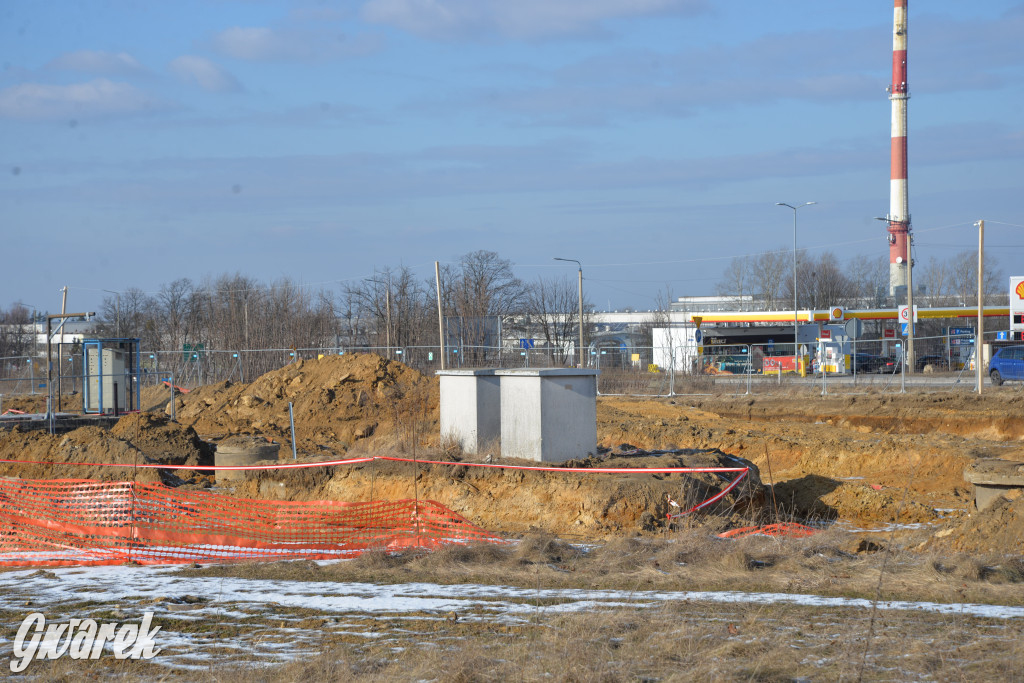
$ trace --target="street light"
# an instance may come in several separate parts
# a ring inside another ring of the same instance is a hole
[[[120,293],[115,291],[111,290],[102,289],[102,291],[109,293],[115,294],[116,298],[116,336],[120,339]]]
[[[798,318],[797,297],[797,209],[816,204],[816,202],[807,202],[796,206],[786,203],[776,203],[777,206],[783,206],[792,209],[793,213],[793,285],[794,315],[794,356],[796,360],[797,370],[799,370]]]
[[[579,311],[579,367],[583,369],[584,365],[583,329],[583,312],[582,289],[583,276],[582,271],[582,266],[579,260],[554,257],[554,260],[570,262],[575,262],[578,266],[578,289]]]

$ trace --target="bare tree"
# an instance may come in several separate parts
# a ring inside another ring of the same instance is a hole
[[[859,302],[855,306],[870,308],[880,308],[885,304],[888,293],[888,259],[883,256],[869,256],[861,254],[856,256],[851,260],[847,269],[849,282],[853,288],[853,293]]]
[[[350,338],[357,338],[370,345],[383,347],[389,339],[392,346],[401,347],[433,345],[434,341],[432,335],[434,318],[432,291],[423,283],[417,280],[410,268],[402,266],[396,271],[387,268],[371,277],[358,282],[347,284],[343,289],[342,311],[345,318],[345,326]]]
[[[734,257],[723,273],[722,278],[716,287],[717,293],[723,296],[743,296],[751,294],[752,284],[752,264],[750,255]]]
[[[816,258],[807,256],[806,252],[800,250],[797,255],[797,299],[799,308],[822,309],[837,305],[847,305],[856,301],[853,284],[843,271],[835,255],[831,252],[824,252]],[[793,298],[792,269],[783,286],[788,300]]]
[[[20,304],[14,304],[7,310],[0,310],[0,358],[14,358],[29,355],[32,349],[35,334],[32,325],[32,318],[28,309]],[[0,361],[3,367],[9,365],[11,361]]]
[[[968,250],[959,253],[950,259],[950,267],[955,295],[961,304],[971,304],[977,300],[978,290],[977,283],[978,275],[977,252]],[[984,257],[984,271],[985,277],[983,297],[986,302],[997,300],[1001,295],[1005,295],[1006,284],[1005,277],[998,267],[998,260],[988,252]]]
[[[755,296],[761,300],[766,310],[774,310],[781,306],[784,278],[791,273],[791,265],[788,252],[782,249],[765,252],[754,257],[751,269],[751,275],[754,287]]]
[[[448,328],[447,333],[454,343],[470,347],[471,361],[483,360],[483,353],[478,347],[499,346],[501,339],[501,327],[503,320],[521,311],[526,297],[526,286],[514,274],[511,261],[500,257],[496,252],[481,250],[463,255],[456,266],[446,266],[442,272],[442,295]]]
[[[575,359],[574,347],[578,343],[579,329],[579,307],[577,281],[565,277],[539,278],[528,288],[524,301],[524,309],[529,312],[531,319],[530,329],[541,339],[543,344],[557,361],[563,363],[570,363]],[[585,312],[592,308],[584,296],[583,308]],[[588,343],[585,337],[583,344]]]

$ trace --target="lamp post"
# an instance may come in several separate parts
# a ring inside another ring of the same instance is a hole
[[[116,320],[115,327],[116,331],[115,333],[118,338],[120,338],[120,293],[115,291],[111,290],[102,289],[101,291],[114,294],[116,298]]]
[[[806,202],[796,206],[786,203],[776,203],[777,206],[781,206],[789,208],[793,211],[793,290],[794,312],[794,356],[796,360],[797,370],[799,370],[799,362],[798,321],[797,292],[797,209],[816,204],[816,202]]]
[[[579,260],[554,257],[554,260],[570,262],[575,262],[578,266],[578,297],[579,307],[578,311],[579,317],[579,367],[584,368],[583,323],[583,315],[582,284],[583,281],[582,266]]]

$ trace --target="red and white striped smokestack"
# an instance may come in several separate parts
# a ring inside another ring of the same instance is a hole
[[[887,217],[890,248],[890,295],[894,294],[897,287],[906,287],[908,283],[908,271],[911,266],[908,261],[908,244],[910,237],[910,219],[908,193],[907,133],[907,102],[909,95],[907,76],[907,0],[894,0],[892,82],[888,88],[891,105],[891,158],[890,209]]]

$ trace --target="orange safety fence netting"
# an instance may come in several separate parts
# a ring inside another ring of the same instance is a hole
[[[259,501],[200,491],[184,491],[157,484],[79,480],[7,480],[0,480],[0,566],[58,566],[118,564],[128,562],[147,564],[303,559],[334,559],[352,557],[370,549],[393,550],[437,547],[446,543],[501,542],[499,537],[478,527],[438,502],[426,500],[375,501],[360,503],[325,501],[301,502]]]

